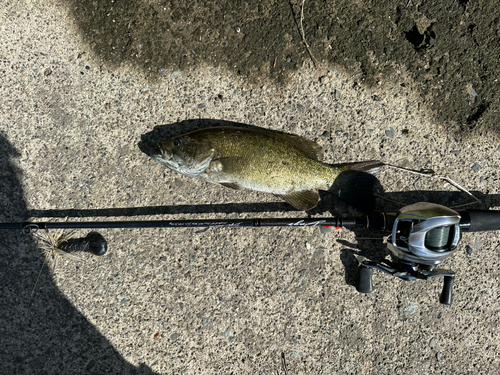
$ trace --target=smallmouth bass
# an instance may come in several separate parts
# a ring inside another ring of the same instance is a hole
[[[273,194],[281,198],[299,210],[309,210],[316,207],[320,199],[318,190],[330,191],[342,197],[342,192],[349,191],[349,203],[353,204],[366,201],[366,193],[371,194],[371,188],[368,182],[375,178],[369,174],[376,174],[383,163],[378,161],[368,161],[335,166],[322,163],[319,159],[322,153],[321,147],[316,143],[296,135],[282,134],[260,129],[250,129],[234,127],[216,127],[195,131],[157,144],[157,153],[153,155],[153,159],[175,171],[192,178],[202,178],[211,183],[217,183],[236,190],[248,189]]]

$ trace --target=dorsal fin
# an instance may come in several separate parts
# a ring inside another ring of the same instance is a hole
[[[274,137],[288,144],[292,147],[298,149],[311,159],[319,161],[323,158],[323,148],[317,143],[300,136],[291,134],[287,134],[271,133]]]

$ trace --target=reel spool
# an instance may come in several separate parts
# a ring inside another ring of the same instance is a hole
[[[360,262],[360,277],[357,289],[362,293],[369,293],[373,292],[372,275],[374,269],[405,280],[426,279],[438,277],[444,277],[444,284],[440,302],[450,306],[452,302],[452,289],[455,275],[451,270],[436,269],[437,265],[454,254],[461,237],[460,221],[461,217],[457,212],[451,209],[437,204],[423,202],[406,206],[400,211],[394,222],[392,233],[389,237],[387,246],[396,262],[387,262],[389,265],[366,261]]]

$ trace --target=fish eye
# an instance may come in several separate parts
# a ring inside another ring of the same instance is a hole
[[[181,143],[182,142],[178,139],[175,139],[173,142],[173,143],[175,146],[179,146]]]

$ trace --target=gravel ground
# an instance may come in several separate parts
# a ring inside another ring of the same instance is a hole
[[[374,276],[375,292],[362,296],[354,287],[357,269],[355,253],[381,260],[386,247],[379,235],[345,229],[323,234],[316,228],[220,228],[204,231],[189,229],[112,229],[100,231],[110,243],[108,253],[101,257],[82,255],[80,261],[62,257],[56,267],[44,266],[31,299],[31,295],[44,260],[37,239],[14,231],[0,233],[2,296],[0,300],[0,372],[7,374],[231,374],[298,374],[313,373],[386,374],[493,374],[500,368],[499,321],[500,232],[465,234],[454,257],[442,265],[457,272],[452,307],[438,304],[441,280],[405,282],[377,272]],[[376,159],[414,169],[429,168],[450,177],[482,200],[471,208],[500,209],[500,142],[495,132],[479,128],[464,135],[459,124],[436,122],[407,77],[404,85],[387,83],[368,87],[338,66],[305,64],[291,73],[287,83],[253,83],[221,65],[200,64],[180,70],[164,68],[153,81],[131,62],[112,67],[101,60],[81,36],[72,12],[61,2],[13,1],[1,9],[0,75],[1,221],[40,220],[119,220],[176,218],[307,217],[269,195],[228,189],[181,176],[152,161],[138,146],[144,138],[217,124],[241,123],[297,134],[316,141],[324,147],[326,162],[333,163]],[[454,206],[471,200],[442,180],[423,178],[385,168],[380,177],[386,199],[377,201],[378,208],[392,210],[421,200]],[[327,197],[312,216],[327,216],[351,212],[339,201]]]

